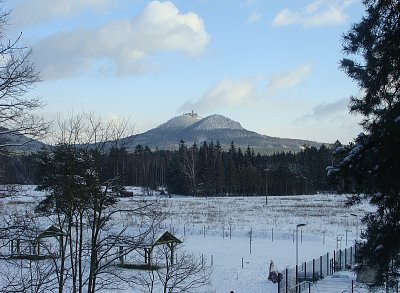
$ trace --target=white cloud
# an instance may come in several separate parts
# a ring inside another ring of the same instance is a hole
[[[244,0],[243,3],[243,4],[247,6],[251,5],[255,2],[257,1],[253,0]]]
[[[247,19],[247,23],[255,23],[261,21],[262,17],[261,13],[257,11],[255,11],[251,13]]]
[[[311,65],[306,64],[287,72],[278,74],[272,77],[267,86],[266,90],[268,95],[275,95],[279,93],[295,86],[303,82],[309,75],[311,71]]]
[[[158,67],[151,60],[152,56],[162,51],[172,51],[182,53],[189,56],[196,56],[200,55],[209,41],[209,36],[205,30],[202,19],[196,14],[191,12],[184,14],[180,13],[173,3],[169,2],[152,1],[147,5],[142,13],[132,20],[125,19],[115,20],[95,29],[78,29],[68,32],[57,33],[39,41],[34,48],[36,62],[39,66],[45,78],[60,78],[83,72],[94,71],[110,72],[121,75],[142,73]]]
[[[259,76],[255,77],[243,78],[239,80],[234,80],[226,78],[210,87],[196,102],[187,102],[180,108],[180,112],[185,111],[189,111],[193,109],[198,112],[210,112],[222,107],[237,108],[247,106],[258,107],[262,104],[265,106],[264,102],[268,99],[268,107],[272,106],[274,98],[278,95],[284,93],[288,90],[302,83],[311,72],[311,65],[302,65],[285,73],[277,74],[270,79],[265,87],[261,84],[265,82],[265,78]],[[279,107],[286,101],[279,99]]]
[[[42,0],[21,0],[13,10],[11,16],[13,25],[20,26],[32,25],[48,21],[53,19],[73,17],[83,11],[89,10],[100,11],[104,11],[112,5],[116,0]]]
[[[273,25],[278,26],[282,26],[294,24],[298,24],[302,25],[306,27],[317,26],[332,26],[344,23],[347,18],[345,11],[348,6],[352,4],[356,0],[315,0],[309,4],[305,7],[298,11],[296,11],[286,8],[281,11],[277,14],[273,20]]]
[[[358,115],[349,115],[349,110],[348,108],[349,98],[343,98],[332,102],[318,104],[312,109],[311,113],[297,117],[292,122],[293,129],[299,133],[303,133],[302,136],[304,137],[312,135],[311,139],[332,143],[332,137],[338,139],[343,143],[347,143],[353,140],[355,134],[360,132],[361,128],[359,124],[361,117]]]
[[[320,104],[316,106],[313,110],[312,116],[325,117],[339,112],[344,113],[348,112],[348,105],[349,101],[346,97],[337,101],[330,103]]]
[[[330,116],[334,115],[338,113],[343,114],[348,114],[348,106],[349,100],[348,98],[345,98],[329,103],[324,103],[316,105],[313,109],[311,114],[302,117],[305,118],[326,118]]]
[[[187,102],[181,107],[180,111],[187,111],[193,109],[199,112],[208,112],[221,107],[238,107],[246,105],[253,101],[256,95],[256,89],[258,78],[249,78],[238,80],[234,80],[226,78],[208,89],[198,101],[194,103]]]

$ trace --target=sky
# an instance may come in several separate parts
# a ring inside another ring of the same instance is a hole
[[[345,143],[353,140],[361,130],[358,117],[348,113],[349,96],[360,96],[360,89],[339,67],[339,62],[344,56],[342,50],[342,35],[350,29],[352,24],[360,21],[364,8],[359,0],[182,0],[160,1],[128,0],[4,0],[3,7],[11,12],[6,38],[15,39],[22,32],[20,43],[33,48],[32,59],[43,80],[28,95],[39,96],[46,105],[42,110],[48,120],[56,120],[58,116],[66,116],[84,111],[94,112],[106,119],[129,119],[138,134],[157,126],[176,116],[193,111],[202,117],[218,113],[241,123],[244,128],[266,135],[290,138],[298,138],[330,143],[338,140]]]

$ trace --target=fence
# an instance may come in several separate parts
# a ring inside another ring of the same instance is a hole
[[[305,292],[305,288],[309,288],[309,283],[314,283],[328,276],[332,275],[337,271],[349,269],[354,265],[357,251],[355,246],[353,246],[343,250],[333,251],[333,256],[328,253],[308,262],[303,262],[301,265],[290,268],[286,268],[280,275],[280,281],[278,284],[278,293],[296,293]]]

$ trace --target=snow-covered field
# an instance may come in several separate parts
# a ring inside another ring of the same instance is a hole
[[[267,206],[264,197],[220,197],[198,198],[179,196],[167,197],[141,195],[140,188],[127,187],[136,195],[132,198],[122,198],[118,204],[125,208],[144,197],[157,200],[157,204],[165,215],[164,228],[183,241],[181,249],[203,257],[204,261],[212,267],[212,285],[201,292],[231,292],[240,293],[277,292],[277,285],[267,280],[268,268],[271,259],[280,270],[296,265],[296,251],[295,230],[297,224],[307,224],[299,230],[298,249],[299,262],[309,261],[333,250],[346,248],[346,234],[348,247],[354,244],[357,229],[362,230],[361,223],[357,223],[357,217],[351,215],[357,215],[359,219],[372,208],[367,203],[353,207],[345,207],[346,195],[323,194],[283,197],[269,196]],[[32,187],[25,187],[18,196],[0,199],[0,211],[3,215],[17,210],[21,213],[30,212],[43,194],[34,191]],[[346,287],[354,276],[349,278],[334,279],[330,284],[341,284]],[[333,292],[324,290],[322,285],[330,279],[318,282],[312,292]],[[129,219],[120,218],[124,225],[129,225]],[[139,292],[133,288],[131,292]]]

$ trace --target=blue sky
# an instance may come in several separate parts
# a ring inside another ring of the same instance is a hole
[[[193,110],[203,117],[212,114],[221,114],[241,123],[243,127],[265,135],[333,142],[337,139],[346,144],[362,130],[358,125],[359,118],[348,114],[347,104],[350,96],[361,94],[356,85],[339,68],[339,60],[343,57],[341,36],[362,17],[363,7],[359,0],[186,0],[164,1],[120,0],[8,0],[3,5],[12,11],[7,33],[13,39],[22,31],[22,42],[33,48],[33,61],[42,75],[43,81],[28,94],[41,97],[47,105],[43,110],[52,121],[59,115],[68,115],[72,112],[94,111],[107,119],[128,118],[135,127],[135,132],[139,133],[155,127],[173,117]]]

